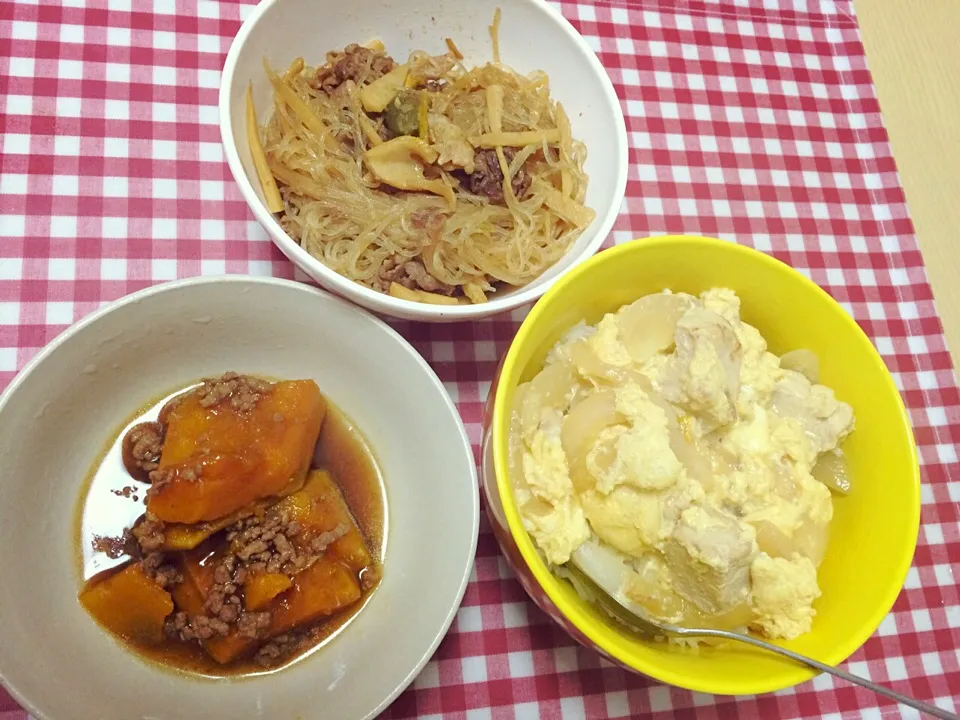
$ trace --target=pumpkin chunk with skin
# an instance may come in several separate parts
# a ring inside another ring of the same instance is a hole
[[[245,508],[214,521],[195,524],[167,524],[164,528],[164,543],[162,549],[167,551],[190,550],[196,547],[213,535],[239,520],[249,516],[263,511],[263,504],[259,503],[250,508]]]
[[[303,489],[281,500],[275,507],[276,511],[288,513],[290,519],[298,522],[301,527],[301,534],[297,544],[304,549],[315,539],[323,540],[324,535],[330,539],[329,547],[346,566],[356,573],[372,565],[372,559],[339,488],[329,473],[323,470],[310,471]]]
[[[85,589],[79,597],[81,603],[101,624],[114,633],[128,640],[150,645],[159,644],[163,639],[164,620],[174,609],[170,593],[163,589],[144,573],[140,563],[134,563],[105,579]]]
[[[294,576],[291,590],[277,597],[268,608],[273,615],[267,634],[274,636],[338,612],[360,599],[361,591],[355,576],[336,558],[327,554],[306,569]]]
[[[216,521],[260,499],[280,496],[298,487],[305,477],[326,411],[326,403],[316,384],[311,380],[285,381],[271,385],[257,380],[255,399],[250,401],[251,394],[219,397],[214,391],[222,379],[204,385],[215,388],[202,395],[196,391],[189,392],[164,415],[167,425],[159,466],[153,475],[153,485],[148,494],[147,509],[163,522],[187,524]]]
[[[249,638],[234,630],[226,636],[216,636],[203,641],[202,645],[208,654],[221,664],[226,664],[251,652],[262,643],[277,635],[339,612],[361,598],[361,591],[356,578],[336,557],[329,553],[289,580],[289,588],[266,602],[259,610],[271,612],[271,621],[260,638]],[[213,563],[200,563],[199,559],[203,553],[190,552],[186,554],[184,566],[184,581],[175,587],[174,594],[178,609],[193,615],[202,614],[204,601],[213,584]]]
[[[218,662],[224,664],[249,654],[272,637],[305,626],[343,610],[360,599],[362,592],[358,576],[361,571],[372,566],[373,562],[364,540],[335,481],[326,471],[316,470],[309,473],[303,488],[270,506],[265,513],[267,518],[280,516],[299,525],[299,533],[291,540],[302,555],[324,554],[292,577],[282,573],[260,572],[248,576],[242,588],[245,610],[252,612],[270,612],[270,622],[258,638],[245,637],[235,629],[228,635],[212,637],[201,642],[206,652]],[[204,602],[214,585],[214,571],[229,550],[210,540],[183,554],[183,582],[173,591],[177,608],[191,615],[202,614]]]

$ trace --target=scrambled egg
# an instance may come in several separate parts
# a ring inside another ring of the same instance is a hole
[[[837,400],[832,391],[796,371],[782,366],[757,329],[740,320],[740,299],[728,289],[712,289],[697,297],[669,292],[644,298],[602,318],[595,327],[578,326],[550,352],[542,375],[523,387],[522,428],[516,440],[521,461],[514,482],[523,521],[548,562],[562,566],[588,540],[613,549],[626,562],[621,591],[665,621],[727,627],[747,626],[772,638],[791,638],[808,631],[815,613],[812,604],[820,593],[815,573],[823,555],[833,508],[830,490],[811,474],[820,456],[838,449],[855,424],[851,407]]]

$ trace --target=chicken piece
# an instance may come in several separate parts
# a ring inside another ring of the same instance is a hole
[[[677,592],[707,614],[720,614],[744,602],[748,595],[750,586],[750,564],[757,551],[754,530],[748,525],[710,508],[696,505],[683,511],[671,538],[664,544],[664,553],[668,564],[674,575],[674,586]]]
[[[460,167],[468,174],[473,173],[475,169],[475,154],[473,146],[467,141],[466,135],[462,129],[443,115],[438,113],[429,113],[428,118],[429,138],[433,148],[439,155],[437,163],[449,171]]]
[[[741,345],[731,324],[721,315],[701,307],[693,307],[684,314],[678,322],[675,336],[676,348],[671,364],[662,378],[661,389],[666,399],[684,408],[700,419],[705,431],[730,424],[737,419],[737,399],[739,394],[742,353]]]
[[[769,400],[776,379],[779,374],[779,357],[767,351],[767,342],[756,328],[742,321],[740,314],[741,304],[740,298],[731,290],[723,288],[714,288],[701,294],[701,298],[706,308],[720,314],[731,324],[741,345],[742,351],[742,360],[740,374],[740,392],[737,411],[741,414],[748,413],[757,404],[766,404]]]
[[[794,443],[789,452],[790,456],[811,468],[820,454],[837,449],[841,443],[854,429],[854,414],[850,405],[837,400],[832,390],[824,385],[813,384],[801,373],[785,369],[774,387],[771,405],[776,414],[783,419],[797,421],[803,441]]]
[[[752,583],[752,604],[756,617],[751,626],[772,638],[793,638],[809,631],[815,614],[812,603],[820,594],[816,577],[816,568],[808,557],[795,556],[791,559],[779,557],[773,558],[761,552],[754,558],[750,568],[750,575]]]

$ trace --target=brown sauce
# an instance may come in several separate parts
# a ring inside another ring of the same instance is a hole
[[[141,423],[155,421],[171,399],[197,386],[193,383],[147,404],[124,422],[88,473],[75,521],[81,589],[100,582],[126,567],[131,561],[120,540],[126,528],[130,528],[144,513],[149,483],[131,476],[124,464],[124,439],[130,429]],[[375,456],[364,437],[345,414],[327,400],[327,410],[313,456],[312,468],[327,470],[338,486],[375,563],[375,571],[379,576],[385,551],[387,520],[384,484]],[[345,627],[365,605],[378,586],[376,582],[363,591],[359,600],[335,615],[315,622],[303,633],[306,637],[296,654],[266,669],[248,656],[221,666],[197,644],[168,638],[153,646],[114,636],[139,656],[170,669],[194,673],[211,678],[265,673],[279,670],[319,650]]]

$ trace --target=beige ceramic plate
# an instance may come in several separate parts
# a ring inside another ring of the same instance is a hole
[[[456,409],[435,374],[410,345],[381,321],[323,292],[288,281],[231,277],[182,281],[147,289],[98,311],[60,336],[25,368],[0,399],[0,680],[38,717],[60,720],[147,719],[151,720],[365,718],[375,715],[412,681],[446,633],[462,597],[474,557],[478,528],[478,493],[473,454]],[[383,582],[349,626],[326,647],[289,668],[268,676],[216,682],[172,673],[137,658],[100,629],[75,600],[79,585],[74,517],[87,469],[127,416],[160,393],[229,369],[281,378],[312,378],[366,435],[384,470],[389,521]]]

